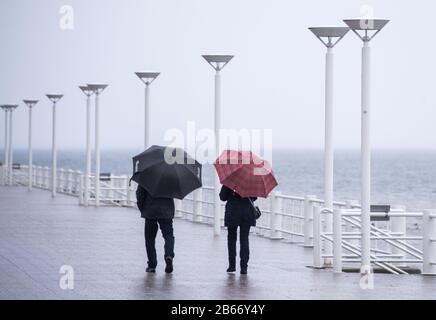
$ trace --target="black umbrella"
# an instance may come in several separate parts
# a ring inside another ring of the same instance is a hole
[[[201,173],[202,165],[188,155],[183,149],[171,147],[153,146],[133,158],[133,175],[131,179],[136,182],[150,193],[152,197],[171,198],[183,199],[188,194],[202,186]]]

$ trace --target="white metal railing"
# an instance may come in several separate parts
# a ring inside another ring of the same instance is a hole
[[[334,210],[323,209],[324,201],[313,195],[302,197],[288,195],[273,191],[268,199],[258,199],[257,204],[261,208],[262,216],[253,230],[255,234],[273,239],[283,239],[300,244],[313,249],[313,267],[318,268],[330,266],[332,260],[334,272],[340,272],[347,267],[352,267],[361,262],[361,241],[360,206],[357,201],[334,202]],[[436,275],[436,211],[408,212],[402,207],[393,207],[388,216],[390,221],[372,221],[371,230],[371,260],[374,265],[393,273],[404,274],[410,265],[420,265],[423,274]],[[215,188],[208,186],[204,186],[186,197],[183,201],[175,200],[176,217],[199,223],[214,224],[214,202]],[[78,197],[80,205],[96,205],[95,192],[95,175],[86,176],[80,171],[59,169],[57,173],[57,192]],[[137,185],[125,175],[112,175],[100,178],[100,203],[104,205],[131,207],[136,205],[135,193]],[[51,189],[51,172],[49,167],[33,166],[32,186],[36,188]],[[23,165],[13,170],[13,185],[28,185],[28,167]],[[423,219],[423,228],[421,234],[407,234],[407,219]],[[328,214],[333,215],[333,232],[326,232],[325,219]],[[8,182],[8,174],[6,168],[2,167],[0,181]],[[221,227],[224,221],[224,202],[221,206]],[[326,243],[333,243],[333,250],[328,253]],[[372,213],[372,218],[385,216],[385,213]],[[89,179],[89,188],[87,196],[85,191],[86,179]]]
[[[371,246],[371,263],[389,272],[396,274],[407,274],[411,265],[420,265],[423,273],[436,275],[436,226],[435,215],[431,211],[421,212],[408,212],[403,208],[397,208],[393,207],[389,213],[371,213],[372,219],[385,217],[387,221],[372,221],[370,230]],[[361,232],[360,209],[350,208],[337,208],[333,211],[317,206],[314,211],[314,238],[313,265],[317,268],[325,266],[325,259],[333,259],[333,271],[342,273],[343,267],[350,267],[361,263]],[[421,235],[407,233],[407,219],[417,219],[423,219],[423,231]],[[323,217],[328,214],[333,214],[333,233],[328,233],[323,231],[321,224]],[[331,242],[333,246],[333,253],[326,253],[325,248],[325,242]]]

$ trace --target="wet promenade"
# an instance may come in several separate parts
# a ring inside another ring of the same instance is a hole
[[[345,274],[335,275],[327,270],[315,270],[306,267],[312,262],[312,250],[293,244],[251,236],[251,258],[248,276],[226,275],[226,242],[225,231],[219,239],[214,237],[210,226],[179,220],[175,221],[176,244],[175,272],[171,275],[165,275],[163,261],[159,265],[157,274],[146,275],[144,270],[146,261],[143,240],[143,221],[136,210],[126,208],[104,207],[98,209],[91,207],[79,207],[76,198],[60,195],[54,200],[47,191],[35,190],[30,193],[23,187],[0,187],[0,299],[423,299],[436,299],[436,277],[424,277],[420,275],[375,275],[375,290],[360,290],[358,274]],[[60,269],[64,264],[74,268],[74,290],[64,290],[59,287]],[[158,243],[158,253],[162,261],[163,245],[159,234]]]

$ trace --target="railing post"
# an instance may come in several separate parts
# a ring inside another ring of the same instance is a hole
[[[58,180],[56,184],[57,187],[60,192],[65,192],[65,180],[66,182],[65,175],[65,171],[62,167],[60,170],[59,168],[59,174],[57,176],[57,180]]]
[[[316,199],[316,195],[309,195],[304,197],[304,247],[312,247],[314,246],[313,241],[313,236],[314,238],[313,232],[314,228],[313,224],[314,208],[314,204],[313,200]]]
[[[90,193],[91,186],[90,179],[90,175],[85,172],[84,181],[84,192],[83,190],[84,196],[84,205],[87,206],[89,205]]]
[[[43,169],[43,179],[44,183],[43,187],[47,189],[49,189],[50,184],[49,169],[46,165]]]
[[[40,166],[36,166],[35,173],[36,177],[35,178],[36,186],[40,188],[42,187],[42,167]]]
[[[313,209],[313,267],[316,268],[321,268],[323,267],[322,262],[322,254],[321,227],[321,207],[317,206],[316,205]]]
[[[202,215],[201,217],[202,209],[202,188],[198,188],[200,189],[195,190],[193,196],[193,221],[196,222],[202,222]]]
[[[103,192],[105,198],[108,199],[110,200],[108,201],[113,201],[114,199],[114,189],[116,186],[115,182],[112,175],[111,177],[110,175],[109,180],[110,181],[104,181],[106,182],[106,186],[105,188],[107,189],[106,192]]]
[[[436,276],[436,210],[425,210],[423,214],[423,275],[429,275]]]
[[[67,178],[66,180],[67,184],[66,188],[66,192],[70,194],[73,194],[73,185],[74,171],[72,169],[68,169],[66,174]]]
[[[75,170],[74,181],[74,186],[73,184],[74,191],[78,196],[80,191],[80,183],[84,183],[84,179],[82,182],[82,175],[83,175],[82,171],[78,170],[76,172]],[[82,188],[82,198],[84,194],[83,193],[84,185]]]
[[[182,206],[182,200],[176,199],[174,199],[175,207],[175,217],[179,218],[183,218],[183,213],[181,212]]]
[[[406,236],[407,232],[407,224],[406,217],[390,217],[390,228],[389,228],[391,232],[398,233],[400,237],[402,236]],[[398,258],[402,260],[406,258],[404,251],[394,246],[391,246],[392,250],[392,253],[400,256],[402,256]],[[405,212],[405,209],[406,210],[404,206],[392,206],[391,209],[393,209],[397,211]],[[399,266],[405,266],[404,262]]]
[[[356,200],[346,200],[345,203],[346,204],[345,208],[348,209],[354,209],[358,205],[358,201]],[[345,223],[345,231],[348,232],[359,232],[360,235],[359,229],[357,227],[350,223]],[[359,247],[360,246],[360,242],[359,239],[348,239],[348,242],[351,244]]]
[[[82,178],[79,176],[77,171],[71,170],[71,194],[79,196],[79,192],[81,180]],[[83,193],[83,189],[82,192]],[[83,196],[83,194],[81,195]]]
[[[38,187],[38,166],[34,165],[33,172],[33,185],[34,187]]]
[[[334,209],[333,214],[333,273],[342,273],[342,219],[343,209]]]
[[[1,171],[0,169],[1,175],[0,180],[2,185],[4,185],[4,180],[5,182],[4,177],[4,164],[1,165]]]
[[[101,183],[100,179],[101,179],[100,173],[96,172],[95,171],[94,182],[94,199],[95,199],[94,203],[97,208],[100,207],[100,200],[101,196],[100,189]]]
[[[118,179],[115,180],[115,182],[116,190],[119,191],[114,194],[116,194],[116,198],[119,200],[121,205],[127,207],[129,206],[129,203],[127,201],[127,189],[125,185],[126,183],[128,188],[129,186],[129,179],[127,176],[123,176]],[[122,194],[124,194],[122,193],[126,192],[126,201],[124,201],[124,198]]]
[[[79,201],[79,205],[83,205],[84,204],[83,197],[84,181],[84,176],[82,175],[79,176],[80,181],[79,186],[79,191],[78,195]]]
[[[126,176],[123,176],[122,182],[126,195],[126,199],[124,205],[124,206],[128,206],[127,207],[131,205],[131,187],[129,183],[129,177],[125,175]],[[133,207],[133,204],[132,205]]]
[[[283,238],[282,233],[280,230],[282,226],[282,198],[278,197],[279,194],[277,192],[273,191],[270,198],[271,204],[270,231],[270,238],[273,239],[281,239]]]

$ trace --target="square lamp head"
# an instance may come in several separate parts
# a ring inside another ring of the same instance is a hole
[[[93,92],[98,95],[99,94],[109,85],[106,84],[95,83],[91,84],[87,84],[87,87]]]
[[[79,89],[87,96],[91,96],[93,93],[93,91],[86,85],[81,85],[83,86],[79,86]]]
[[[217,71],[219,71],[223,69],[234,57],[233,55],[203,55],[202,57]]]
[[[347,19],[343,20],[346,25],[359,37],[362,41],[367,42],[371,40],[385,27],[389,20],[385,19],[361,19]]]
[[[46,95],[48,99],[49,99],[54,103],[58,102],[63,96],[62,94],[48,94]]]
[[[158,72],[135,72],[136,76],[143,82],[147,85],[149,85],[161,74]]]
[[[4,104],[6,105],[3,105],[0,107],[6,111],[11,111],[11,112],[15,110],[18,106],[19,105],[8,104]]]
[[[39,102],[38,100],[26,99],[22,101],[29,107],[30,108],[31,108]]]
[[[328,26],[321,26],[319,27],[310,27],[309,30],[328,48],[332,48],[348,33],[350,29],[348,27]]]

